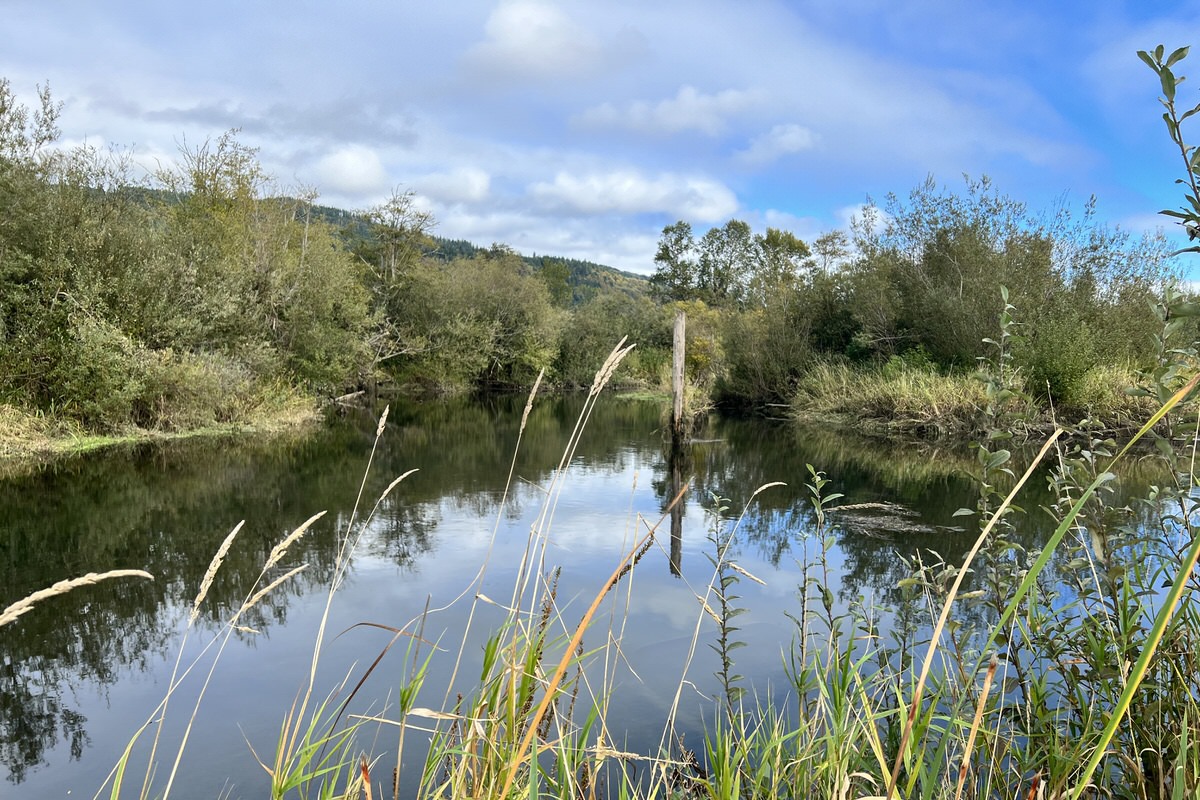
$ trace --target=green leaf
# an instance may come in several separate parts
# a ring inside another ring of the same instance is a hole
[[[1172,317],[1195,317],[1200,316],[1200,303],[1194,302],[1182,301],[1168,305],[1169,312]]]
[[[1149,53],[1143,50],[1139,50],[1137,53],[1138,57],[1153,70],[1157,73],[1159,67]]]
[[[1164,96],[1169,101],[1173,101],[1175,96],[1176,79],[1173,73],[1168,69],[1164,67],[1159,73],[1160,80]]]
[[[977,512],[972,509],[963,507],[956,510],[952,515],[952,517],[965,516],[969,515],[973,515]]]
[[[1165,67],[1170,67],[1187,56],[1189,50],[1189,46],[1184,46],[1175,50],[1167,59],[1165,63]]]
[[[991,454],[986,463],[986,468],[990,470],[999,467],[1007,462],[1011,457],[1011,451],[1001,449]]]

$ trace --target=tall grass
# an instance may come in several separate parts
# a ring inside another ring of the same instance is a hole
[[[929,369],[893,369],[857,368],[841,362],[818,362],[803,374],[797,386],[793,401],[793,412],[801,418],[855,418],[891,430],[936,433],[962,433],[978,430],[986,401],[983,386],[968,375],[944,375]]]
[[[383,626],[393,637],[366,667],[326,693],[316,682],[330,612],[362,530],[405,474],[395,479],[360,520],[366,481],[345,527],[307,677],[282,720],[275,754],[259,754],[271,797],[398,798],[412,786],[420,798],[928,798],[1180,798],[1200,795],[1200,611],[1192,596],[1200,538],[1193,535],[1198,429],[1182,432],[1180,411],[1200,382],[1170,371],[1171,393],[1123,448],[1099,438],[1064,446],[1055,432],[1003,497],[993,488],[995,473],[1011,470],[1009,451],[980,448],[981,486],[976,543],[960,564],[922,553],[890,599],[838,598],[831,559],[839,534],[837,481],[810,467],[811,524],[798,534],[801,583],[791,618],[792,641],[781,650],[788,681],[768,694],[754,694],[738,674],[740,581],[758,579],[732,560],[742,517],[727,521],[719,503],[711,518],[712,569],[707,584],[696,588],[695,627],[655,752],[621,751],[622,721],[611,713],[625,621],[639,562],[656,541],[658,522],[631,514],[623,554],[604,581],[567,605],[547,548],[574,454],[595,402],[629,349],[618,344],[598,373],[557,469],[543,488],[543,506],[531,529],[510,596],[495,599],[482,593],[487,561],[455,600],[471,606],[445,695],[430,699],[428,676],[435,644],[424,638],[431,607],[403,626]],[[109,796],[169,797],[196,713],[223,649],[250,608],[305,566],[285,567],[287,552],[319,518],[317,514],[279,542],[268,556],[258,580],[194,661],[178,662],[160,706],[134,735],[105,787]],[[1108,491],[1115,467],[1146,437],[1172,466],[1178,484],[1159,488],[1138,508],[1111,508]],[[1025,551],[1011,534],[1024,512],[1012,505],[1017,493],[1052,452],[1057,528],[1042,548]],[[703,743],[688,742],[677,721],[696,651],[704,643],[718,652],[720,696],[713,698]],[[349,713],[349,702],[399,642],[404,643],[398,693],[390,709],[367,715]],[[504,619],[486,638],[477,674],[464,675],[468,638],[484,607],[501,610]],[[191,606],[190,628],[240,524],[216,553]],[[171,700],[185,679],[202,685],[192,708],[176,711]],[[399,733],[397,750],[376,751],[366,733],[384,726]],[[163,737],[167,714],[186,713],[183,737],[169,744]],[[152,739],[137,785],[127,777],[146,737]],[[842,368],[830,367],[829,380],[852,380]],[[214,653],[207,675],[198,675],[202,656]],[[748,510],[767,485],[739,501]],[[386,410],[376,430],[376,444],[386,432]],[[526,405],[522,431],[538,389]]]
[[[943,374],[927,367],[910,367],[900,362],[879,367],[855,366],[836,361],[818,361],[801,375],[792,398],[792,413],[797,418],[819,422],[824,420],[849,421],[886,431],[929,435],[975,436],[985,432],[987,423],[985,387],[970,373]],[[1138,382],[1138,372],[1130,366],[1118,364],[1093,366],[1081,376],[1066,406],[1056,409],[1052,404],[1044,409],[1028,397],[1021,398],[1021,414],[1042,419],[1048,430],[1053,412],[1087,416],[1104,421],[1110,429],[1136,430],[1138,423],[1154,413],[1158,406],[1151,398],[1129,393],[1127,389]],[[1021,394],[1040,398],[1047,387],[1028,385],[1019,373],[1013,378]]]

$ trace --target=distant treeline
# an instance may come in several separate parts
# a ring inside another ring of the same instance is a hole
[[[1107,363],[1150,369],[1161,321],[1150,304],[1174,278],[1163,241],[1132,236],[1095,223],[1090,205],[1077,220],[1065,211],[1043,219],[979,181],[960,196],[929,183],[864,218],[852,233],[831,232],[808,244],[785,230],[757,234],[737,219],[695,238],[687,221],[664,228],[651,280],[588,262],[516,253],[502,243],[486,247],[433,236],[434,220],[401,191],[377,207],[352,213],[281,193],[233,133],[182,152],[178,165],[136,180],[128,156],[87,146],[58,148],[58,107],[45,92],[33,108],[18,104],[6,80],[0,82],[0,378],[0,403],[97,430],[128,428],[181,429],[240,419],[258,407],[298,393],[334,395],[373,384],[420,392],[526,387],[542,372],[558,387],[587,386],[603,357],[623,335],[637,344],[617,380],[658,389],[667,384],[672,320],[678,308],[688,311],[688,374],[697,398],[752,407],[791,401],[815,368],[836,360],[863,370],[969,371],[999,322],[1001,285],[1007,285],[1019,323],[1015,359],[1033,391],[1075,407],[1086,405],[1089,375]]]

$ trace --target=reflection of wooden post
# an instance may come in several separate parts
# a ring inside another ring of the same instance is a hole
[[[684,381],[686,313],[682,310],[678,310],[676,316],[674,330],[672,383],[673,403],[671,426],[672,450],[678,450],[682,444],[684,429],[684,401],[685,385]]]
[[[681,577],[682,543],[682,526],[684,503],[682,499],[670,509],[671,523],[671,530],[669,564],[671,574],[676,577]],[[682,454],[677,451],[670,456],[670,497],[678,497],[683,486],[682,473],[683,475]]]

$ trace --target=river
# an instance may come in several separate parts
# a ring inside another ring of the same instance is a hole
[[[470,690],[482,638],[503,615],[485,600],[468,626],[473,597],[480,594],[499,606],[509,600],[522,554],[547,496],[556,499],[546,538],[545,568],[562,567],[557,599],[565,619],[577,619],[637,536],[658,523],[674,491],[664,452],[660,403],[604,395],[595,407],[560,479],[561,493],[547,494],[584,402],[578,397],[538,399],[517,448],[525,397],[393,403],[377,447],[375,414],[350,411],[316,432],[265,439],[189,441],[123,448],[61,461],[0,482],[0,607],[63,578],[115,568],[145,568],[155,580],[118,579],[49,599],[0,634],[0,797],[17,799],[91,797],[163,697],[178,659],[199,664],[167,706],[155,786],[162,787],[194,706],[198,710],[171,794],[172,798],[261,797],[268,779],[254,755],[270,764],[283,717],[304,687],[340,539],[347,529],[359,536],[348,575],[333,599],[315,686],[321,698],[347,678],[354,685],[391,637],[361,622],[401,628],[429,608],[422,636],[438,644],[420,706],[443,709],[448,692]],[[737,583],[739,639],[747,643],[735,656],[746,687],[761,695],[786,683],[781,653],[793,642],[804,563],[817,557],[808,463],[825,472],[840,503],[872,506],[832,515],[831,586],[840,609],[859,602],[890,608],[907,560],[919,552],[960,560],[974,537],[953,511],[975,503],[974,459],[960,448],[893,443],[775,421],[713,418],[688,446],[682,520],[675,538],[668,519],[657,528],[656,543],[614,594],[604,620],[587,646],[598,646],[609,630],[620,630],[622,662],[613,670],[608,722],[620,749],[654,753],[677,687],[684,685],[677,726],[698,738],[713,714],[708,698],[719,692],[713,626],[697,600],[713,577],[711,535],[733,530],[732,557],[750,576]],[[219,655],[203,647],[250,592],[273,545],[317,511],[327,511],[269,577],[298,564],[308,565],[251,609]],[[357,709],[386,714],[405,672],[405,642],[388,651],[355,698]],[[191,604],[213,555],[230,530],[245,520],[185,641]],[[152,732],[139,739],[125,796],[136,796]],[[392,726],[367,734],[363,745],[389,752]],[[448,676],[468,628],[459,678],[451,688]],[[414,468],[374,512],[375,501],[393,479]],[[1031,523],[1027,535],[1036,538],[1045,526]],[[211,683],[195,704],[211,666]]]

